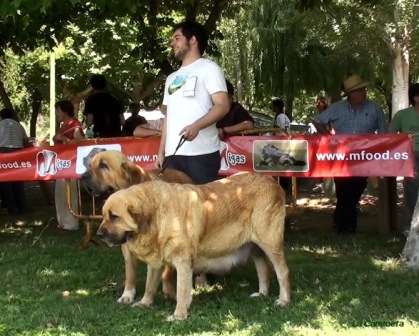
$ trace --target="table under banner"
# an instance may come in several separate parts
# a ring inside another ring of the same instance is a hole
[[[413,140],[410,134],[395,134],[375,135],[336,135],[330,136],[300,135],[290,138],[286,136],[231,136],[221,141],[221,164],[220,175],[230,175],[240,172],[259,172],[274,176],[319,177],[376,176],[384,177],[397,176],[413,177]],[[0,181],[33,180],[49,180],[80,177],[86,170],[93,155],[101,151],[114,150],[122,152],[137,165],[147,169],[155,168],[160,138],[114,138],[112,139],[93,139],[65,145],[33,147],[10,153],[0,155]]]

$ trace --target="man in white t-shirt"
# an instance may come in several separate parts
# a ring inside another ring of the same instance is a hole
[[[171,46],[176,59],[182,62],[181,67],[167,78],[165,85],[162,113],[166,115],[163,122],[161,140],[156,166],[161,169],[164,161],[167,166],[184,172],[197,184],[204,184],[217,179],[220,166],[220,144],[216,122],[225,116],[229,110],[229,101],[225,77],[220,67],[216,63],[201,57],[207,45],[208,37],[204,27],[197,22],[185,21],[173,27],[173,34]],[[175,152],[182,135],[187,141]]]
[[[289,130],[290,128],[290,120],[284,111],[284,102],[281,100],[277,99],[272,101],[272,109],[275,114],[274,127],[280,127],[278,128]]]

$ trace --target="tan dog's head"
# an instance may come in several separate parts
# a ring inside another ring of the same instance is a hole
[[[151,200],[149,199],[144,191],[147,187],[148,182],[144,184],[139,185],[126,189],[120,190],[112,194],[106,201],[102,209],[103,220],[97,232],[97,236],[110,246],[119,245],[124,244],[137,234],[143,234],[147,232],[149,228],[151,219],[153,213]]]
[[[97,153],[91,160],[89,169],[83,174],[81,178],[86,189],[92,196],[97,196],[111,191],[115,191],[127,188],[134,184],[142,182],[146,175],[143,170],[130,161],[122,152],[112,150]]]

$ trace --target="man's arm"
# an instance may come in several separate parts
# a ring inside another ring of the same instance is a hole
[[[322,135],[330,135],[330,133],[327,129],[326,126],[313,120],[311,122],[315,127],[318,133]]]
[[[247,120],[237,124],[223,128],[225,133],[230,134],[239,132],[252,129],[254,128],[254,122],[249,120]]]
[[[326,125],[329,125],[331,121],[333,123],[332,116],[336,115],[337,111],[337,104],[333,104],[327,108],[324,112],[322,112],[315,117],[311,122],[314,126],[319,134],[324,135],[331,135],[330,131],[326,128]]]
[[[401,121],[398,114],[397,112],[391,121],[389,128],[389,132],[392,133],[396,133],[401,132]]]
[[[184,137],[189,141],[195,139],[201,129],[207,128],[209,126],[214,124],[228,113],[229,109],[229,100],[227,92],[218,92],[211,95],[214,106],[208,111],[208,113],[199,119],[194,122],[194,123],[183,128],[180,134],[184,133]]]
[[[387,125],[385,118],[384,112],[380,106],[379,111],[378,128],[377,130],[378,134],[385,134],[388,132]]]
[[[163,162],[164,162],[165,152],[166,135],[167,125],[167,105],[162,105],[161,108],[161,112],[165,117],[164,116],[161,132],[161,138],[159,148],[158,156],[157,160],[155,164],[157,168],[162,168]]]
[[[134,136],[137,137],[143,137],[141,138],[155,136],[159,136],[163,133],[159,130],[150,128],[151,127],[146,127],[150,125],[148,124],[144,124],[146,125],[140,125],[136,127],[133,133]]]
[[[29,141],[29,139],[26,132],[24,128],[21,124],[19,124],[21,128],[22,132],[22,143],[24,148],[32,147],[33,146]]]

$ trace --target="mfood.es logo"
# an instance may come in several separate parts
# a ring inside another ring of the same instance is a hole
[[[38,175],[42,177],[49,175],[55,175],[59,169],[60,170],[67,169],[71,167],[71,160],[63,160],[59,158],[56,152],[49,150],[45,149],[37,153],[36,158],[36,170]]]
[[[229,169],[231,165],[235,166],[236,165],[242,165],[246,163],[246,159],[245,155],[239,154],[235,154],[228,151],[228,144],[222,141],[220,141],[220,147],[221,163],[220,170],[224,170],[224,171]]]

